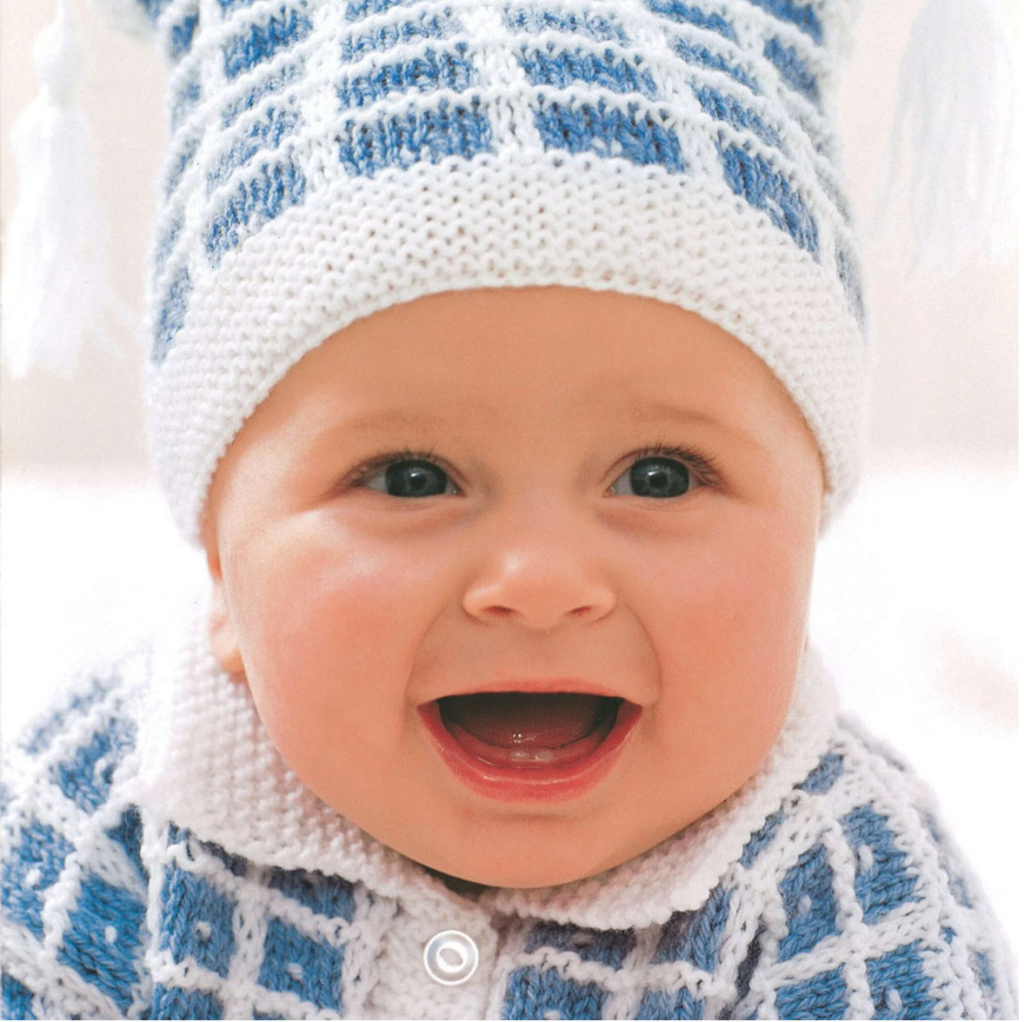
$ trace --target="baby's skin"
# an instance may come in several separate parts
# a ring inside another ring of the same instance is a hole
[[[635,296],[554,287],[450,292],[387,308],[340,331],[294,366],[239,433],[217,470],[203,530],[214,591],[211,634],[219,663],[250,690],[263,721],[283,756],[309,789],[376,838],[433,870],[474,883],[518,888],[552,885],[596,874],[648,850],[722,802],[754,774],[783,726],[801,658],[824,483],[817,445],[791,398],[760,359],[722,329],[676,307]]]

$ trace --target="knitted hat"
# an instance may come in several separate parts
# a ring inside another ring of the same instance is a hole
[[[816,436],[826,468],[828,515],[847,499],[856,473],[866,361],[854,243],[838,177],[835,133],[826,111],[852,0],[108,0],[126,15],[154,24],[173,66],[170,79],[171,137],[148,294],[153,335],[149,377],[151,424],[156,466],[182,531],[194,540],[215,466],[250,414],[301,355],[359,317],[427,294],[458,289],[556,284],[651,297],[701,314],[747,344],[784,383]]]

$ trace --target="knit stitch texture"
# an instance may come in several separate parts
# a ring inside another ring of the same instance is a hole
[[[827,681],[813,661],[806,666],[790,718],[762,771],[726,803],[672,839],[601,877],[538,891],[489,890],[476,899],[455,894],[436,878],[355,828],[305,790],[275,752],[244,690],[218,671],[192,628],[160,649],[142,652],[79,686],[59,710],[28,731],[9,757],[3,808],[3,999],[6,1018],[787,1018],[1015,1018],[1015,994],[1004,947],[979,891],[940,828],[930,798],[903,763],[848,721],[836,720]],[[471,981],[455,987],[436,984],[423,968],[423,947],[437,931],[454,928],[471,935],[482,961]],[[184,750],[160,735],[180,736],[205,719]]]
[[[651,297],[697,312],[745,342],[783,382],[809,422],[822,452],[829,490],[827,512],[846,500],[856,476],[866,360],[857,262],[829,106],[854,0],[347,0],[101,0],[125,17],[133,6],[153,23],[170,64],[171,135],[150,278],[150,403],[155,461],[181,528],[193,539],[217,461],[248,416],[301,355],[360,316],[421,296],[456,289],[555,284]]]

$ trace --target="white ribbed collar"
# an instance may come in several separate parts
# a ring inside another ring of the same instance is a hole
[[[170,820],[232,853],[264,865],[319,871],[362,883],[379,895],[400,899],[408,912],[447,910],[464,914],[501,912],[586,926],[625,929],[664,923],[673,912],[698,908],[753,834],[824,753],[835,716],[836,694],[816,655],[807,654],[787,722],[760,771],[732,797],[685,830],[647,852],[599,876],[551,888],[527,890],[492,889],[475,901],[455,895],[422,867],[375,840],[313,795],[281,758],[261,721],[246,687],[231,680],[217,665],[208,645],[205,600],[197,600],[176,626],[169,627],[155,645],[152,683],[140,729],[140,801],[158,819]]]

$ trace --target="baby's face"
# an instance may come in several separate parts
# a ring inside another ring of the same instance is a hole
[[[391,308],[344,329],[296,365],[244,427],[218,470],[208,509],[207,540],[215,592],[213,644],[221,664],[248,683],[262,719],[285,760],[314,793],[381,841],[431,868],[482,884],[527,887],[565,882],[610,868],[652,847],[723,801],[755,772],[784,722],[801,654],[822,492],[818,450],[795,405],[763,364],[735,339],[693,314],[644,298],[560,288],[447,293]]]

